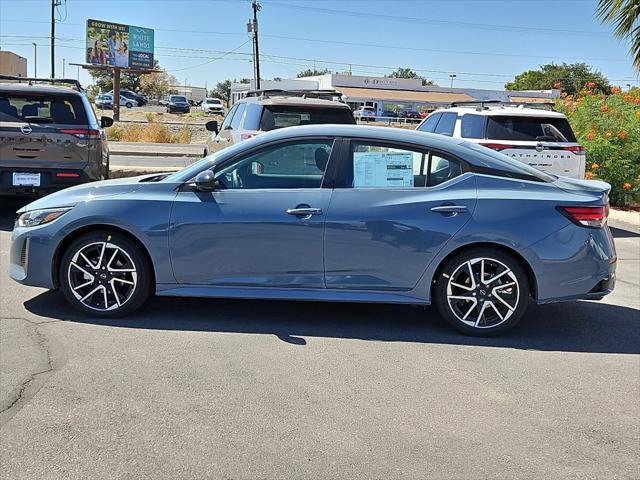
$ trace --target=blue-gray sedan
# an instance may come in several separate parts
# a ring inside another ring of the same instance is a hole
[[[152,295],[435,304],[443,318],[464,333],[479,335],[496,334],[516,325],[531,301],[542,303],[582,298],[599,299],[612,291],[615,281],[616,253],[607,222],[609,184],[554,177],[481,146],[422,132],[373,127],[327,125],[287,128],[268,133],[216,153],[177,173],[106,181],[70,188],[40,199],[19,210],[12,238],[10,276],[22,284],[62,290],[70,303],[91,316],[121,316],[134,312]]]

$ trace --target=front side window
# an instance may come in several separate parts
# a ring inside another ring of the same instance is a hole
[[[230,129],[237,130],[240,126],[241,121],[246,107],[246,103],[240,103],[233,118],[231,121]]]
[[[418,126],[418,130],[424,132],[433,133],[440,117],[442,115],[437,113],[429,116],[422,124]]]
[[[442,113],[440,120],[435,128],[434,133],[450,136],[453,136],[455,125],[457,118],[457,114],[452,112]]]
[[[81,96],[56,96],[16,95],[10,94],[0,96],[0,121],[20,123],[24,122],[65,124],[70,125],[86,125],[88,120]]]
[[[226,189],[287,189],[320,188],[332,149],[333,140],[308,140],[266,147],[258,151],[234,160],[231,165],[223,166],[215,175],[219,188]]]
[[[231,122],[238,107],[238,105],[234,105],[231,109],[227,114],[220,128],[220,130],[224,130],[228,128]]]
[[[505,116],[490,116],[487,125],[487,138],[494,140],[535,141],[566,142],[576,142],[575,136],[566,118],[558,117]]]

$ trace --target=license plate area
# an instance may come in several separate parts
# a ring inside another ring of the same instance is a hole
[[[27,173],[13,172],[13,186],[26,186],[39,187],[41,184],[41,173]]]

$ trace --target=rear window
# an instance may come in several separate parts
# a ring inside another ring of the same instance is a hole
[[[572,131],[568,121],[564,118],[560,118],[519,116],[492,116],[488,118],[487,129],[487,138],[494,140],[535,141],[568,142],[576,142],[576,138]]]
[[[353,116],[348,108],[328,108],[326,107],[318,108],[281,106],[265,106],[260,123],[260,130],[267,131],[287,127],[303,125],[318,124],[356,124]]]
[[[40,95],[2,94],[0,98],[0,121],[20,123],[27,122],[40,123],[51,123],[71,125],[88,125],[88,119],[82,98],[74,95]]]
[[[484,117],[479,115],[471,114],[466,114],[462,116],[461,125],[461,136],[464,138],[476,139],[480,139],[484,138]]]

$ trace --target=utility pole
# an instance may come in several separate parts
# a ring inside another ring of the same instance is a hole
[[[66,59],[64,58],[63,57],[62,78],[66,78]]]
[[[253,46],[254,50],[254,68],[255,86],[257,90],[260,89],[260,75],[259,54],[258,31],[258,25],[257,12],[262,8],[257,0],[252,0],[253,18],[252,24],[252,28],[254,44]]]
[[[37,78],[37,45],[35,42],[31,42],[34,47],[34,77]]]
[[[51,36],[50,40],[51,44],[51,78],[55,78],[55,8],[62,4],[62,0],[51,0]]]

